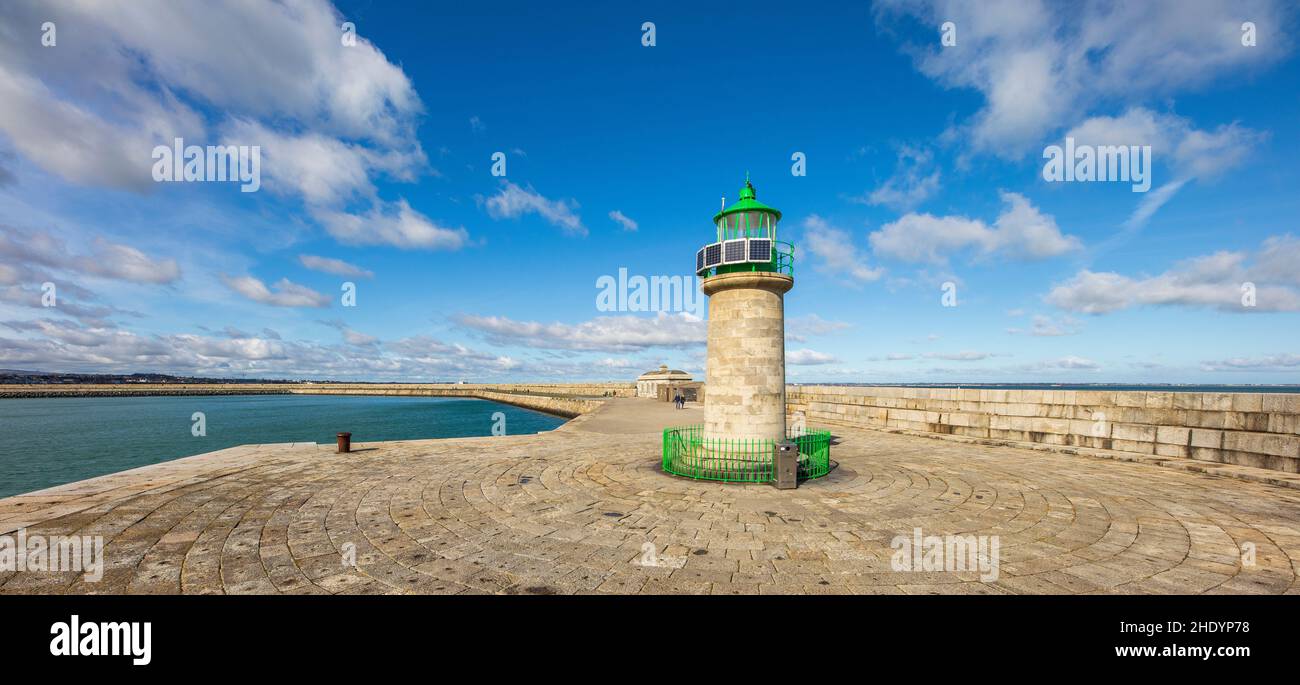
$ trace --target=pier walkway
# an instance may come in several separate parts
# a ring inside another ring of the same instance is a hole
[[[662,426],[700,422],[700,409],[630,398],[616,399],[552,432],[534,435],[358,444],[353,454],[335,455],[332,445],[297,444],[241,446],[0,500],[0,534],[104,536],[106,565],[102,580],[90,583],[80,573],[0,572],[0,593],[1107,593],[1300,593],[1300,490],[1155,466],[1010,447],[976,445],[861,429],[835,429],[834,472],[787,492],[763,485],[729,485],[677,479],[659,471]],[[997,570],[894,570],[892,541],[917,534],[925,536],[961,535],[999,543]]]

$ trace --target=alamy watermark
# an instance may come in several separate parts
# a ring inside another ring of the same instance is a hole
[[[12,535],[0,535],[0,572],[34,572],[38,573],[81,572],[86,582],[97,582],[102,579],[104,570],[103,547],[103,536],[47,536],[36,534],[29,535],[24,527]]]
[[[260,146],[234,145],[185,146],[183,138],[174,138],[173,146],[159,145],[154,147],[152,157],[155,161],[152,169],[153,179],[157,182],[241,182],[240,191],[246,193],[257,192],[260,188]]]
[[[999,576],[1000,536],[964,535],[924,536],[921,527],[915,527],[911,536],[899,535],[893,538],[890,545],[895,551],[891,558],[891,569],[897,572],[979,572],[981,582],[995,582]]]
[[[657,546],[653,543],[648,541],[641,544],[641,554],[634,558],[632,563],[643,567],[666,568],[680,569],[686,564],[686,557],[682,557],[659,554]]]
[[[958,303],[957,298],[957,284],[951,281],[945,281],[941,286],[941,306],[948,308],[956,307]]]
[[[627,268],[619,268],[617,279],[611,275],[603,275],[596,279],[595,287],[599,290],[596,296],[596,310],[603,312],[690,312],[700,319],[704,318],[705,298],[701,290],[698,277],[658,275],[648,277],[641,275],[629,276]]]
[[[1050,145],[1044,149],[1043,158],[1047,160],[1042,171],[1043,178],[1049,182],[1130,182],[1132,192],[1147,192],[1151,186],[1151,145],[1076,145],[1074,137],[1066,137],[1064,146]]]
[[[151,661],[151,622],[109,622],[81,621],[79,615],[73,614],[67,622],[60,621],[52,624],[50,630],[52,637],[49,649],[52,656],[130,656],[134,665],[148,665]]]

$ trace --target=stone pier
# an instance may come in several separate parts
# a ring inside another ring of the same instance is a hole
[[[353,454],[335,454],[330,444],[246,445],[0,500],[0,534],[100,536],[104,543],[105,572],[96,582],[77,572],[0,571],[0,594],[37,593],[215,594],[288,593],[312,594],[499,593],[905,594],[1300,593],[1300,492],[1285,487],[1134,463],[1020,448],[966,444],[848,426],[836,428],[836,470],[793,491],[671,478],[658,468],[663,426],[700,421],[700,411],[647,399],[619,398],[545,434],[356,444]],[[1000,551],[995,570],[897,569],[891,541],[919,530],[924,536],[997,536]]]

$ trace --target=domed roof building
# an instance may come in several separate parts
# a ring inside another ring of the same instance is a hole
[[[676,382],[692,382],[692,376],[684,371],[671,369],[666,365],[662,365],[656,370],[649,371],[638,376],[636,397],[658,398],[658,389],[664,384]]]

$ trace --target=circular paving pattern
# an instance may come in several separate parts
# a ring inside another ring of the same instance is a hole
[[[661,473],[659,434],[603,434],[584,431],[580,422],[543,435],[362,445],[351,455],[335,455],[325,447],[245,447],[140,470],[106,491],[58,501],[60,516],[28,523],[27,534],[104,536],[106,566],[102,580],[90,583],[79,573],[0,573],[0,592],[217,593],[863,593],[1300,593],[1300,493],[1284,488],[1143,465],[1003,447],[980,446],[870,431],[836,430],[833,473],[786,492],[767,486],[697,482]],[[893,562],[896,538],[955,536],[997,547],[996,564],[988,568],[933,565],[903,571]],[[21,497],[0,502],[11,517],[25,505]]]

